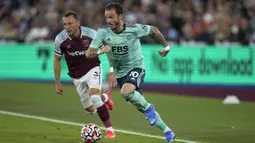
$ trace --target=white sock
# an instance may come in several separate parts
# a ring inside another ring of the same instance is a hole
[[[108,95],[104,93],[101,95],[105,97],[105,101],[103,102],[107,102],[108,100]]]
[[[113,131],[112,125],[111,127],[108,127],[107,130],[109,130]]]

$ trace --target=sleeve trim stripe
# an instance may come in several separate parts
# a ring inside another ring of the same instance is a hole
[[[104,44],[101,44],[99,47],[100,49],[103,48]]]
[[[54,52],[55,54],[59,56],[60,56],[64,55],[55,51]]]

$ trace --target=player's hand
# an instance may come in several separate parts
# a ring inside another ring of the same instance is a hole
[[[60,83],[56,83],[55,87],[56,85],[56,93],[60,95],[64,94],[63,93],[63,91],[62,84]]]
[[[167,49],[161,49],[163,50],[159,51],[160,56],[164,57],[169,53],[170,49],[166,50]]]
[[[107,82],[109,87],[111,88],[116,87],[117,83],[116,76],[115,78],[114,72],[109,72],[107,76]]]
[[[101,49],[101,53],[103,54],[104,53],[108,53],[111,49],[111,47],[107,45],[105,46]]]

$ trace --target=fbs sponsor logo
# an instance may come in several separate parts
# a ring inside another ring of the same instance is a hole
[[[112,51],[113,55],[123,55],[128,54],[129,49],[128,46],[112,46]]]
[[[81,56],[86,54],[86,51],[80,51],[68,52],[67,50],[67,54],[71,56]]]

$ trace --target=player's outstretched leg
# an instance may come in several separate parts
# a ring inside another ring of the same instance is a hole
[[[114,103],[113,103],[111,90],[108,89],[106,90],[105,91],[101,96],[102,101],[103,101],[109,110],[113,110],[114,106]]]
[[[162,131],[164,132],[166,138],[166,142],[172,142],[176,137],[175,133],[167,126],[161,118],[159,114],[156,112],[157,120],[155,125]]]
[[[145,112],[145,116],[146,115],[148,120],[151,125],[155,125],[157,118],[156,119],[156,114],[154,106],[146,101],[144,97],[138,92],[134,90],[132,91],[131,92],[129,88],[128,90],[128,85],[123,88],[122,87],[121,93],[126,100],[127,101],[131,102],[131,103],[137,107],[138,107],[142,108]],[[132,84],[131,88],[133,86]]]
[[[155,125],[157,120],[156,115],[156,113],[154,105],[151,104],[148,108],[145,108],[145,114],[150,123],[150,125],[154,126]]]
[[[155,125],[157,127],[163,132],[164,132],[166,138],[166,142],[172,142],[176,137],[175,133],[167,126],[161,118],[159,114],[156,112],[156,117],[157,119]],[[145,114],[145,112],[142,108],[138,108],[138,112],[139,111],[144,114]]]
[[[105,104],[102,100],[100,95],[94,94],[90,96],[92,102],[95,106],[97,108],[97,112],[100,118],[104,124],[106,128],[106,134],[105,138],[115,138],[115,134],[113,128],[112,129],[112,124],[110,119],[110,115],[108,110]]]

